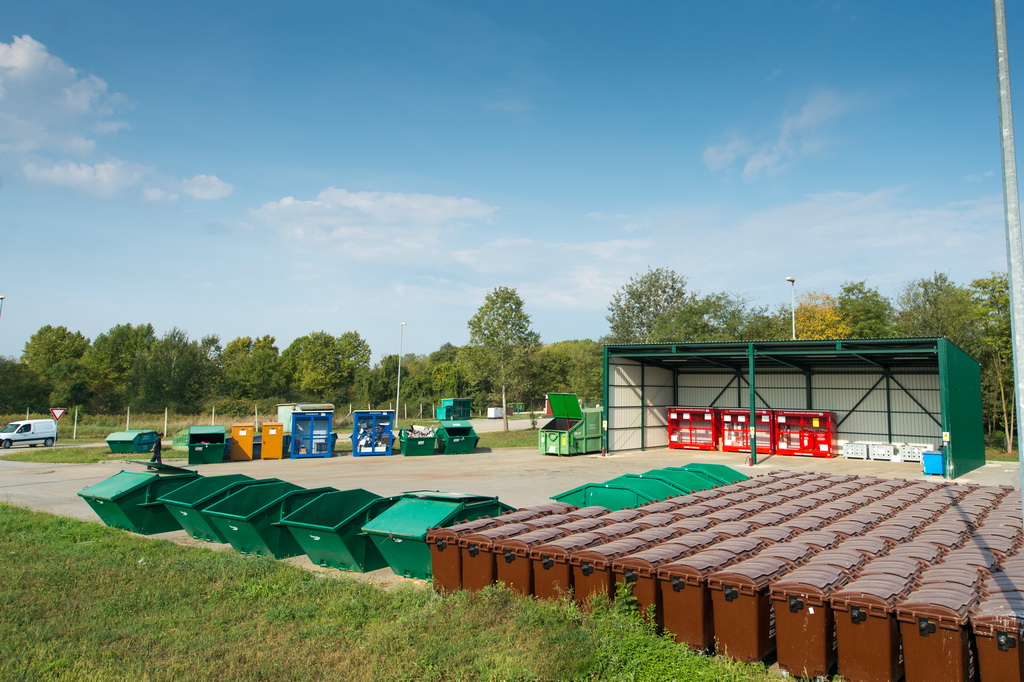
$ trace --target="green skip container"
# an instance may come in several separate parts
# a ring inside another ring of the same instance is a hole
[[[196,480],[199,476],[197,472],[164,464],[153,464],[153,471],[137,472],[122,471],[100,482],[81,490],[78,495],[83,498],[106,525],[146,535],[182,530],[181,524],[158,498]]]
[[[495,517],[513,508],[500,502],[497,497],[435,491],[414,491],[402,494],[396,503],[362,527],[362,531],[366,532],[394,573],[401,576],[426,580],[432,579],[431,557],[429,547],[426,543],[427,532],[433,528],[450,526],[461,522],[483,517]]]
[[[382,497],[363,489],[352,489],[325,493],[311,500],[284,518],[281,522],[313,563],[346,571],[365,572],[377,570],[387,566],[387,562],[369,536],[362,531],[362,527],[398,502],[400,497]]]
[[[613,511],[639,506],[657,501],[667,496],[657,497],[631,483],[620,482],[614,483],[610,481],[603,483],[587,483],[551,497],[553,500],[580,507],[601,506]],[[674,493],[680,495],[684,493]]]
[[[159,499],[175,516],[182,527],[191,537],[211,542],[228,543],[227,539],[209,520],[203,513],[205,509],[240,489],[249,485],[279,482],[279,478],[258,480],[242,474],[231,474],[216,476],[202,477],[163,496]]]
[[[406,429],[402,429],[399,433],[401,451],[404,456],[428,456],[434,454],[436,439],[436,435],[415,435]]]
[[[701,476],[705,477],[711,482],[713,487],[724,485],[728,485],[747,480],[749,477],[728,466],[722,464],[706,463],[690,463],[679,467],[669,467],[665,470],[672,470],[677,469],[685,471]]]
[[[111,433],[105,440],[111,452],[117,454],[139,454],[151,452],[158,437],[157,432],[152,430],[128,430],[124,431]]]
[[[282,481],[263,485],[246,486],[207,508],[204,513],[210,522],[237,552],[258,556],[268,556],[279,559],[300,555],[304,553],[301,547],[281,521],[286,516],[319,495],[336,490],[329,487],[306,489],[294,484]]]
[[[538,448],[541,453],[552,455],[575,455],[599,452],[602,450],[602,429],[603,411],[596,408],[581,409],[576,395],[572,394],[551,393],[547,396],[553,418],[538,430]]]
[[[472,453],[475,449],[479,439],[471,423],[467,421],[441,421],[435,432],[438,452],[447,455]]]

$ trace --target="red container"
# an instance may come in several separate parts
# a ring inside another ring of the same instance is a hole
[[[830,601],[834,614],[837,635],[839,670],[844,679],[854,682],[897,682],[904,676],[903,654],[895,611],[896,604],[907,593],[908,585],[900,578],[883,575],[857,579],[831,594]]]
[[[904,650],[906,682],[974,682],[976,671],[976,663],[971,645],[971,637],[968,625],[970,612],[976,601],[975,591],[968,587],[950,583],[939,585],[928,585],[913,591],[896,608]]]
[[[980,677],[983,681],[1018,682],[1024,681],[1024,599],[1017,598],[1007,599],[1000,596],[985,598],[978,604],[971,616]]]
[[[668,447],[676,449],[717,450],[718,443],[720,438],[719,429],[719,422],[716,417],[715,410],[711,408],[693,408],[671,407],[667,409],[668,437]]]
[[[788,410],[773,410],[775,438],[775,453],[781,455],[798,455],[830,458],[834,456],[835,428],[835,418],[832,412]]]
[[[774,651],[776,646],[775,617],[769,590],[770,583],[783,573],[791,570],[791,564],[779,558],[763,558],[760,554],[752,558],[738,563],[710,575],[707,579],[708,588],[711,593],[717,653],[739,661],[752,663],[761,661]]]
[[[750,409],[720,409],[722,442],[721,450],[725,452],[750,452]],[[763,454],[773,454],[774,436],[773,422],[771,410],[757,410],[755,414],[756,423],[753,427],[756,431],[756,452]]]
[[[826,677],[838,659],[837,643],[833,613],[828,599],[830,594],[850,580],[850,575],[839,567],[809,564],[775,581],[770,588],[776,622],[777,657],[780,668],[794,676],[807,678]]]
[[[540,529],[508,538],[495,540],[492,547],[492,552],[495,556],[496,573],[496,581],[503,583],[514,591],[524,595],[533,595],[533,586],[532,565],[530,559],[530,551],[533,547],[544,544],[568,535],[564,526]]]
[[[462,561],[458,540],[461,535],[502,525],[501,518],[486,517],[444,528],[435,528],[428,531],[425,540],[431,554],[432,580],[434,589],[442,594],[451,593],[461,588]]]

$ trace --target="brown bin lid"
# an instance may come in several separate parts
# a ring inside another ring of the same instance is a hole
[[[741,559],[731,552],[710,549],[702,551],[676,561],[664,564],[657,569],[658,580],[670,580],[675,577],[685,580],[688,584],[697,585],[709,575],[741,560]]]
[[[715,511],[715,509],[701,504],[686,507],[682,507],[673,512],[674,516],[680,519],[687,518],[703,518],[705,514]]]
[[[961,549],[955,549],[949,552],[943,557],[942,562],[951,564],[962,565],[973,565],[991,571],[996,565],[996,560],[994,554],[987,550],[979,548],[965,548]]]
[[[575,509],[567,513],[576,519],[587,519],[601,516],[610,513],[610,510],[605,507],[595,505],[576,509]]]
[[[569,536],[562,537],[534,547],[530,551],[531,558],[538,559],[545,557],[551,557],[564,562],[572,552],[609,541],[606,537],[593,533],[580,533]]]
[[[694,532],[703,531],[714,525],[712,521],[702,518],[690,518],[674,521],[670,526],[679,529],[684,532]]]
[[[986,522],[975,531],[974,535],[985,537],[995,537],[1015,539],[1019,539],[1021,536],[1020,519],[1017,519],[1017,525],[999,524],[990,524],[986,518]]]
[[[609,539],[626,536],[639,531],[644,527],[634,522],[621,522],[599,527],[587,532],[591,532],[605,537]]]
[[[745,537],[735,537],[721,540],[713,545],[710,549],[715,550],[727,551],[743,558],[752,554],[760,551],[765,545],[764,541],[755,538]]]
[[[902,622],[917,622],[918,617],[939,620],[948,627],[967,624],[970,612],[977,601],[976,591],[972,588],[954,583],[946,583],[941,585],[929,584],[914,590],[897,606],[897,617]]]
[[[460,547],[468,547],[472,545],[481,548],[485,549],[490,547],[496,539],[501,539],[515,535],[532,531],[534,528],[524,523],[515,523],[484,529],[471,533],[460,535],[459,542]]]
[[[870,524],[862,520],[844,519],[829,523],[821,527],[821,529],[840,534],[847,538],[853,538],[861,536],[869,530]]]
[[[975,634],[988,637],[994,637],[998,631],[1018,637],[1024,629],[1024,599],[997,594],[982,599],[975,607],[970,618]]]
[[[732,505],[737,505],[748,501],[755,498],[755,494],[748,491],[738,490],[740,491],[729,491],[719,497],[718,499],[726,500]]]
[[[750,523],[762,527],[779,525],[790,517],[772,510],[767,510],[748,517],[744,520]]]
[[[813,566],[815,567],[824,565],[838,568],[849,574],[857,573],[863,565],[868,559],[863,553],[850,549],[834,548],[822,552],[811,557],[805,566],[809,567]]]
[[[684,533],[679,529],[670,527],[656,527],[640,531],[636,533],[631,534],[626,538],[635,538],[643,540],[651,544],[657,544],[670,541],[682,535]]]
[[[860,577],[835,591],[829,596],[832,606],[841,610],[846,610],[854,606],[875,614],[885,614],[894,610],[895,606],[903,597],[909,587],[908,582],[895,576],[876,575],[868,577]]]
[[[636,509],[623,509],[615,511],[596,517],[601,519],[609,525],[616,523],[633,521],[647,514]]]
[[[782,524],[795,529],[801,532],[806,532],[822,528],[826,523],[825,519],[818,517],[812,517],[801,515],[789,519]]]
[[[680,519],[671,513],[654,513],[640,518],[633,522],[646,528],[662,527],[667,526]]]
[[[707,528],[707,530],[723,538],[740,537],[748,534],[757,528],[747,521],[729,521],[715,524]]]
[[[647,514],[654,514],[670,512],[681,509],[685,505],[675,502],[666,500],[651,503],[635,508]]]
[[[523,521],[523,523],[536,529],[560,526],[576,520],[568,514],[553,514]]]
[[[510,552],[517,556],[524,557],[529,556],[530,548],[550,542],[566,535],[564,529],[559,527],[551,527],[536,530],[512,537],[494,540],[491,549],[495,554],[505,554]]]
[[[879,529],[885,529],[892,528],[909,529],[915,531],[921,530],[922,525],[921,520],[913,517],[897,516],[882,521],[874,528]]]
[[[814,518],[820,518],[827,522],[838,521],[847,515],[848,511],[834,507],[830,505],[820,507],[804,512],[803,516]]]
[[[934,564],[939,560],[944,550],[937,545],[929,542],[919,542],[916,536],[913,541],[903,544],[897,545],[890,550],[886,557],[902,557],[916,560],[927,566]]]
[[[436,528],[428,530],[425,540],[428,545],[435,545],[439,542],[442,542],[446,545],[457,545],[460,535],[498,526],[502,524],[499,518],[489,517],[485,517],[444,528]]]
[[[949,582],[970,587],[977,590],[982,582],[983,571],[971,566],[948,566],[940,564],[922,572],[917,579],[918,584],[923,585]]]
[[[672,540],[671,543],[688,547],[694,551],[699,551],[700,549],[707,548],[720,541],[720,537],[710,532],[692,532],[685,533]]]
[[[625,538],[577,551],[572,554],[569,561],[573,566],[581,566],[587,564],[596,568],[604,568],[610,565],[613,560],[619,557],[648,548],[650,543],[640,539],[630,538]]]
[[[861,569],[862,576],[882,574],[896,576],[906,581],[914,581],[922,569],[921,563],[909,557],[882,557],[866,563]]]
[[[789,564],[783,560],[774,558],[763,558],[758,556],[737,563],[724,569],[711,574],[706,578],[709,589],[723,589],[727,586],[739,588],[741,593],[752,594],[768,588],[769,584],[778,576],[791,568]]]
[[[565,530],[567,534],[573,534],[591,531],[596,528],[604,527],[605,525],[600,519],[594,518],[585,518],[559,525],[558,528]]]
[[[984,577],[982,585],[982,590],[987,593],[1019,593],[1024,595],[1024,575],[1007,573],[1002,571],[998,571]]]
[[[1009,553],[1015,550],[1018,544],[1018,538],[993,535],[983,535],[975,534],[967,538],[967,539],[960,549],[965,549],[976,548],[990,551],[998,557],[1007,557]]]
[[[612,572],[619,574],[625,574],[628,581],[632,573],[632,580],[636,580],[636,577],[653,577],[658,567],[664,564],[681,559],[692,554],[694,549],[669,542],[615,559],[612,563]]]
[[[755,498],[755,499],[749,501],[736,504],[732,507],[750,515],[757,514],[770,508],[770,504],[762,501]]]
[[[827,530],[817,530],[801,533],[795,538],[798,542],[812,546],[820,550],[830,549],[835,547],[840,541],[844,539],[844,536]]]
[[[734,508],[728,508],[724,509],[720,509],[704,516],[719,523],[723,523],[727,522],[740,520],[750,515],[750,514]]]
[[[773,599],[785,600],[788,596],[799,596],[810,597],[822,602],[827,599],[830,594],[850,580],[849,574],[834,566],[814,565],[808,565],[791,571],[773,582],[770,588]]]
[[[784,542],[793,538],[797,535],[797,530],[786,526],[766,526],[757,529],[748,534],[746,537],[756,538],[763,541],[768,544]]]
[[[917,531],[914,529],[895,526],[891,526],[887,528],[881,528],[877,527],[865,532],[864,536],[879,537],[886,538],[892,540],[896,543],[906,542]]]
[[[756,558],[776,558],[786,562],[791,566],[797,566],[804,563],[819,550],[811,545],[803,544],[800,540],[801,536],[797,536],[797,540],[784,542],[769,546],[756,554]]]
[[[859,537],[852,537],[841,542],[835,549],[850,549],[860,552],[869,558],[874,558],[887,551],[895,543],[884,538],[861,536]]]

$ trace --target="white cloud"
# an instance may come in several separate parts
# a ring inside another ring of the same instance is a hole
[[[94,136],[116,132],[127,125],[116,114],[129,105],[127,98],[117,93],[109,93],[106,82],[93,75],[84,75],[47,50],[46,46],[27,35],[13,38],[11,43],[0,43],[0,151],[54,151],[64,154],[87,154],[95,148]]]
[[[343,249],[358,244],[361,254],[383,253],[395,249],[413,250],[420,249],[436,250],[443,234],[456,227],[490,219],[498,209],[474,199],[435,195],[387,192],[351,192],[344,189],[330,187],[320,192],[314,200],[301,200],[291,197],[268,203],[253,211],[253,217],[275,229],[290,240],[311,241],[315,244]]]
[[[141,183],[146,174],[147,169],[116,159],[93,165],[66,161],[47,167],[42,167],[34,163],[26,163],[23,168],[26,177],[33,181],[72,188],[81,191],[106,197],[113,196],[126,189]]]
[[[234,192],[234,187],[215,176],[207,175],[197,175],[193,177],[182,181],[182,191],[186,194],[200,200],[213,200],[227,197]]]
[[[744,159],[742,174],[743,180],[752,181],[764,175],[775,175],[802,159],[819,153],[829,145],[831,141],[826,125],[847,110],[849,105],[833,91],[823,91],[811,97],[794,113],[784,116],[780,122],[775,139],[756,142],[734,130],[726,131],[724,143],[707,147],[702,156],[702,160],[709,169],[716,172],[726,170]]]

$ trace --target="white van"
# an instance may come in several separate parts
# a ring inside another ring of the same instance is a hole
[[[39,444],[49,447],[57,441],[57,425],[55,419],[35,419],[12,422],[0,430],[0,447],[7,449],[14,445],[27,445],[34,447]]]

